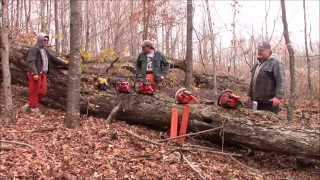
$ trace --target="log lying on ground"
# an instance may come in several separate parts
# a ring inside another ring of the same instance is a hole
[[[265,122],[259,122],[241,117],[241,118],[230,116],[227,111],[219,113],[219,108],[215,109],[218,111],[213,111],[212,107],[203,105],[191,105],[192,110],[190,119],[189,130],[199,131],[224,125],[224,140],[230,144],[245,146],[262,150],[279,152],[287,154],[305,156],[320,159],[320,132],[316,130],[296,130],[275,125]],[[118,119],[126,121],[130,123],[135,123],[167,129],[170,124],[171,107],[177,106],[173,101],[166,97],[157,97],[137,95],[122,95],[118,98],[111,94],[105,94],[88,98],[89,106],[82,104],[83,110],[85,113],[87,106],[90,114],[97,115],[101,115],[106,116],[119,101],[119,100],[125,102],[121,112],[119,112]],[[216,141],[220,139],[217,133],[207,135],[211,140]]]
[[[320,159],[320,134],[319,130],[296,129],[281,126],[276,123],[270,123],[269,120],[260,116],[253,116],[253,112],[247,112],[249,115],[238,115],[242,112],[238,110],[227,110],[201,104],[191,106],[191,113],[189,127],[189,131],[198,131],[218,127],[223,125],[224,137],[224,141],[234,145],[239,145],[266,151],[270,151],[299,156]],[[130,123],[147,125],[163,129],[167,129],[170,124],[170,120],[171,108],[174,106],[181,107],[175,104],[173,99],[169,97],[160,95],[150,96],[146,96],[135,94],[124,94],[118,95],[112,90],[109,92],[100,92],[93,90],[92,82],[89,81],[83,84],[81,106],[82,113],[95,116],[106,117],[119,102],[122,102],[121,110],[118,113],[117,119],[126,121]],[[48,96],[44,101],[45,104],[52,107],[65,108],[65,102],[67,82],[66,77],[66,71],[57,68],[49,73],[49,89]],[[26,84],[25,76],[26,70],[26,65],[24,60],[27,48],[23,48],[19,47],[18,49],[13,49],[10,58],[13,81],[20,84]],[[205,136],[212,141],[220,141],[219,133],[212,133]],[[87,81],[87,78],[82,79]]]

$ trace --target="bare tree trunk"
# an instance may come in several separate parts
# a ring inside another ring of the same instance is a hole
[[[58,0],[54,0],[54,10],[55,18],[54,16],[55,22],[55,44],[56,52],[59,56],[60,52],[60,48],[61,44],[60,42],[60,38],[61,34],[60,36],[59,21],[59,15],[58,11],[59,13],[58,8],[59,8],[58,4]]]
[[[142,36],[143,40],[144,40],[148,39],[149,35],[149,25],[150,15],[149,2],[150,4],[149,0],[143,0],[143,38]]]
[[[251,54],[251,61],[250,63],[252,68],[255,62],[256,57],[255,59],[256,52],[255,43],[254,33],[253,26],[252,24],[251,38],[250,40],[251,42],[251,46],[250,44],[251,48],[250,50]]]
[[[25,20],[25,24],[26,32],[27,34],[29,30],[28,25],[28,11],[27,4],[27,0],[23,0],[24,6],[24,10]]]
[[[307,26],[306,13],[305,0],[303,0],[304,19],[304,35],[305,47],[305,51],[307,62],[307,73],[308,89],[308,94],[311,99],[313,93],[312,92],[313,88],[312,90],[311,73],[311,65],[309,56],[308,45],[307,38],[308,40],[307,33]]]
[[[67,102],[67,112],[65,120],[65,126],[69,128],[75,128],[79,126],[80,112],[80,82],[81,70],[80,51],[81,43],[80,45],[81,36],[80,38],[81,32],[81,0],[70,0],[70,53],[71,59],[69,67],[68,78]]]
[[[212,56],[211,55],[213,66],[213,93],[215,97],[217,94],[216,76],[217,72],[216,74],[216,67],[215,50],[215,36],[213,30],[213,26],[212,28],[213,23],[211,17],[211,15],[209,6],[209,2],[210,1],[206,0],[206,4],[208,20],[209,27],[210,33],[211,46]]]
[[[318,79],[319,77],[318,82],[320,85],[320,61],[318,64]],[[320,86],[318,92],[319,92],[318,96],[319,102],[320,100]],[[318,41],[318,52],[320,52],[320,44]],[[311,40],[310,39],[310,41],[311,41]]]
[[[90,47],[90,36],[89,38],[90,32],[90,24],[89,9],[89,0],[86,0],[86,31],[85,35],[86,33],[85,37],[86,35],[85,46],[85,50],[88,51],[89,51]]]
[[[222,59],[222,42],[220,37],[219,46],[219,65],[221,65]]]
[[[28,31],[28,30],[30,22],[31,15],[32,5],[31,7],[32,0],[29,0],[28,7],[29,7],[28,10],[28,17],[26,23],[27,29],[27,33]],[[32,25],[30,25],[31,27],[32,30]]]
[[[136,49],[134,45],[134,38],[135,30],[133,22],[134,18],[133,20],[134,10],[134,0],[131,0],[130,3],[130,30],[131,28],[130,35],[130,53],[132,56],[136,56],[136,54],[135,49]]]
[[[66,2],[65,0],[61,0],[60,2],[61,6],[60,10],[61,20],[60,19],[61,23],[61,27],[63,36],[61,48],[62,48],[62,52],[63,54],[67,54],[68,52],[68,41],[67,43],[68,39],[67,28],[66,11],[65,13],[66,9]]]
[[[172,36],[171,31],[172,28],[171,25],[167,25],[165,34],[165,48],[166,52],[165,50],[167,56],[171,56],[170,53],[170,36]]]
[[[51,0],[47,0],[47,8],[46,23],[46,29],[47,29],[46,33],[50,36],[51,22]]]
[[[96,34],[98,33],[97,24],[97,14],[96,1],[92,1],[92,9],[91,7],[93,15],[92,18],[93,18],[92,23],[93,21],[92,25],[93,29],[92,27],[93,34],[95,34],[94,38],[93,36],[93,41],[91,41],[94,52],[97,52],[98,50],[98,36]]]
[[[25,9],[23,0],[20,0],[20,12],[19,23],[22,28],[23,26],[23,20],[24,16],[23,18],[24,11],[24,7]]]
[[[267,5],[267,0],[265,0],[265,35],[264,40],[267,41],[268,41],[269,37],[268,30],[268,18],[270,7],[270,0],[268,0],[268,8]]]
[[[12,0],[10,2],[10,19],[9,23],[10,21],[10,26],[13,27],[14,25],[14,6],[13,8],[14,4],[14,1]]]
[[[4,115],[5,119],[10,119],[13,123],[15,120],[15,116],[12,98],[11,83],[11,78],[9,62],[9,42],[8,35],[9,27],[9,23],[8,18],[9,20],[8,5],[8,0],[2,0],[2,10],[1,10],[3,14],[2,17],[1,38],[1,57],[2,71],[3,81],[4,103]]]
[[[286,45],[289,55],[290,76],[290,95],[288,108],[288,112],[287,117],[288,121],[292,121],[293,117],[293,114],[295,106],[296,88],[295,69],[295,62],[294,51],[291,44],[289,36],[287,20],[286,16],[286,12],[285,1],[283,0],[281,0],[282,18],[284,30],[284,32],[283,34],[285,39]]]
[[[233,63],[233,72],[235,77],[236,75],[236,64],[237,54],[237,50],[236,33],[236,20],[237,10],[238,2],[239,1],[235,0],[234,1],[232,5],[233,9],[233,14],[232,31],[233,35],[232,44],[233,49],[232,62],[230,62],[230,68],[229,66],[228,71],[230,74],[231,67],[231,63]]]
[[[309,46],[312,54],[313,50],[313,49],[311,37],[311,33],[312,27],[310,23],[309,30],[309,36],[308,34],[309,38]]]
[[[171,48],[172,46],[171,51],[170,53],[172,57],[176,57],[177,56],[176,54],[178,53],[176,53],[179,48],[179,46],[177,44],[180,34],[179,35],[180,31],[180,27],[178,27],[177,31],[176,29],[176,34],[174,39],[175,40],[171,41]]]
[[[15,26],[18,27],[19,27],[19,21],[20,13],[19,15],[20,10],[19,12],[20,7],[19,9],[20,5],[20,0],[16,0],[16,19]]]
[[[192,0],[187,0],[187,35],[186,42],[187,46],[186,47],[186,57],[185,59],[186,63],[185,82],[185,87],[187,88],[191,88],[192,86],[192,81],[193,75],[192,77],[193,69],[193,43],[192,39],[193,35],[193,7]]]
[[[45,15],[45,4],[46,0],[41,0],[40,3],[40,31],[42,32],[46,32],[46,24],[45,20],[46,22]]]

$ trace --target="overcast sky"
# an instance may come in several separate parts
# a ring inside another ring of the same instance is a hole
[[[237,17],[237,34],[239,37],[240,31],[242,36],[249,36],[252,30],[252,26],[256,36],[260,35],[262,31],[262,27],[265,23],[265,0],[239,0],[240,8]],[[230,30],[233,17],[233,10],[231,6],[232,0],[209,0],[210,8],[215,27],[216,32],[220,32],[224,46],[229,46],[232,34]],[[286,5],[288,24],[291,40],[296,48],[304,47],[304,36],[303,1],[301,0],[286,0]],[[311,22],[311,38],[313,42],[318,41],[319,43],[320,36],[319,38],[320,4],[320,0],[306,0],[308,31]],[[273,28],[274,20],[278,17],[273,38],[274,41],[279,41],[283,31],[283,27],[282,23],[281,14],[280,0],[270,0],[270,9],[268,19],[268,31],[270,36]],[[204,11],[202,7],[204,0],[194,0],[195,7],[194,22],[195,27],[200,30],[203,22],[201,17]],[[267,5],[268,7],[269,0],[267,0]]]

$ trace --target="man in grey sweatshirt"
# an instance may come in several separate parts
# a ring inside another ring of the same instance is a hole
[[[252,75],[248,95],[251,101],[255,101],[258,103],[257,110],[265,110],[273,112],[278,113],[280,109],[279,107],[282,103],[284,98],[284,77],[285,75],[283,66],[278,60],[273,57],[271,57],[272,53],[271,47],[268,42],[263,42],[258,45],[258,60],[251,70]]]

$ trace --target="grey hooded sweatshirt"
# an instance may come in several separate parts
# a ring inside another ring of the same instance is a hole
[[[45,38],[49,38],[46,34],[40,33],[37,38],[37,42],[35,46],[29,50],[27,58],[28,68],[28,72],[32,74],[48,73],[49,70],[52,65],[52,63],[59,64],[64,64],[64,62],[53,55],[44,47],[44,42]]]

